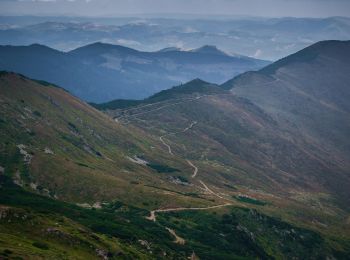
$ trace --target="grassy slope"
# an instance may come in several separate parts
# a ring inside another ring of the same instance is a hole
[[[226,213],[219,211],[170,213],[159,215],[157,223],[145,219],[147,211],[125,205],[119,202],[109,203],[101,209],[91,210],[82,208],[25,191],[20,187],[12,184],[10,179],[3,176],[0,179],[1,188],[0,193],[0,228],[0,253],[3,258],[16,256],[25,259],[52,258],[75,259],[97,259],[99,254],[107,255],[109,259],[145,259],[150,258],[181,259],[190,256],[193,252],[202,259],[243,259],[262,258],[266,259],[292,257],[322,258],[334,256],[340,259],[345,259],[348,246],[339,242],[334,247],[334,242],[325,239],[315,232],[290,225],[278,219],[266,216],[255,210],[236,208],[226,209]],[[173,237],[166,231],[165,227],[169,227],[175,230],[179,236],[185,239],[184,246],[173,242]]]
[[[24,187],[31,190],[67,201],[92,204],[117,198],[122,201],[141,206],[144,204],[151,208],[158,207],[163,204],[184,205],[207,205],[213,202],[188,196],[182,195],[190,191],[187,187],[179,187],[167,181],[169,176],[191,174],[191,169],[183,162],[169,157],[157,148],[161,145],[140,130],[131,127],[127,129],[114,121],[109,117],[77,99],[61,89],[49,86],[44,86],[20,76],[13,74],[6,74],[1,77],[0,100],[1,126],[0,166],[5,167],[5,174],[23,183]],[[126,157],[135,155],[142,156],[152,163],[174,168],[182,171],[170,173],[158,172],[150,167],[135,164]],[[31,163],[27,164],[23,162],[23,157],[16,145],[25,144],[24,150],[32,155]],[[181,193],[169,193],[163,189],[179,191]],[[55,154],[45,153],[46,148],[50,149]],[[158,189],[150,188],[157,185]],[[132,196],[129,195],[132,190]]]
[[[306,146],[314,149],[305,149],[317,162],[321,167],[317,168],[312,167],[308,176],[314,175],[315,182],[322,180],[322,185],[337,195],[336,200],[341,203],[342,207],[349,209],[350,161],[350,141],[349,137],[350,127],[350,108],[348,100],[350,96],[350,68],[349,64],[350,54],[350,41],[324,41],[313,45],[281,60],[257,72],[244,73],[223,85],[227,88],[231,88],[234,95],[248,99],[278,122],[281,129],[293,133],[296,140],[302,140]]]
[[[178,98],[185,95],[196,93],[201,93],[210,94],[221,93],[226,92],[217,85],[206,82],[199,79],[195,79],[185,84],[173,87],[173,88],[161,91],[143,100],[115,100],[105,103],[100,104],[92,103],[91,105],[100,110],[106,110],[125,109],[134,107],[138,105],[144,105],[151,104],[159,102],[165,102],[169,99],[174,98]]]
[[[247,100],[224,92],[218,94],[210,94],[196,99],[204,93],[197,93],[173,97],[167,100],[167,106],[163,108],[163,103],[146,106],[134,107],[133,109],[108,111],[111,116],[119,118],[123,122],[137,126],[156,136],[177,132],[179,134],[166,136],[167,143],[171,146],[176,158],[190,159],[199,169],[201,178],[214,189],[227,197],[242,194],[269,202],[262,210],[270,214],[277,215],[301,225],[310,226],[316,230],[320,230],[325,234],[336,236],[341,234],[345,237],[349,236],[348,211],[343,206],[345,200],[331,187],[327,185],[327,178],[331,178],[329,172],[342,176],[344,170],[337,165],[332,164],[326,156],[322,148],[307,140],[299,139],[290,128],[288,132],[279,127],[279,123],[258,107]],[[193,121],[198,122],[190,131],[180,132]],[[185,102],[178,104],[180,99]],[[163,146],[164,151],[168,150]]]
[[[112,257],[127,258],[147,257],[184,258],[190,256],[193,251],[202,259],[255,258],[279,258],[283,255],[300,256],[309,253],[312,257],[338,255],[343,258],[348,249],[345,230],[334,239],[331,229],[320,230],[317,224],[312,225],[316,232],[288,224],[280,220],[249,210],[253,208],[273,216],[279,215],[300,225],[304,224],[291,217],[296,212],[303,212],[301,219],[316,215],[298,204],[291,206],[289,200],[287,210],[281,211],[279,207],[285,207],[284,197],[272,197],[244,183],[258,171],[235,156],[227,161],[233,154],[215,139],[208,136],[209,126],[203,122],[198,123],[203,132],[191,131],[168,138],[177,156],[169,156],[157,138],[168,131],[182,130],[194,119],[211,120],[226,112],[212,110],[210,114],[203,114],[208,105],[221,101],[209,96],[199,100],[196,106],[171,107],[172,114],[151,113],[157,120],[162,119],[164,123],[150,131],[152,117],[140,124],[144,130],[132,125],[125,127],[60,89],[42,85],[15,74],[5,74],[0,77],[1,133],[2,138],[0,164],[6,170],[1,175],[0,203],[2,208],[0,247],[4,256],[61,257],[73,258],[77,256],[96,258],[96,249],[101,249]],[[231,202],[244,208],[232,207],[208,211],[169,213],[159,214],[158,221],[154,223],[145,219],[149,213],[146,209],[165,207],[218,205],[222,200],[200,190],[196,180],[189,181],[195,186],[177,185],[170,181],[169,176],[177,176],[189,180],[193,170],[185,161],[185,157],[191,159],[200,169],[201,178],[213,189],[223,193],[226,198],[243,193],[255,196],[268,204],[256,205],[232,198]],[[172,168],[180,170],[171,173],[158,172],[150,167],[137,165],[125,157],[139,155],[157,165],[156,169],[167,169]],[[62,200],[73,202],[108,202],[100,209],[85,209],[59,201]],[[176,245],[165,227],[173,228],[186,241],[185,245]],[[33,156],[30,163],[24,163],[18,144],[26,144],[24,150]],[[240,101],[235,108],[239,114],[250,105]],[[151,243],[151,249],[141,245],[139,240],[146,240]],[[329,216],[320,214],[318,220],[323,221]],[[243,119],[251,123],[249,112]],[[13,180],[22,185],[22,188],[12,185]],[[36,221],[22,221],[25,214],[30,219]],[[45,148],[52,150],[54,154],[44,153]],[[197,151],[204,151],[204,157],[199,155]],[[237,133],[239,126],[232,125]],[[196,118],[188,118],[189,113]],[[206,152],[205,147],[213,149]]]

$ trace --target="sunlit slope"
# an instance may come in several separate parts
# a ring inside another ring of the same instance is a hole
[[[146,207],[153,208],[163,204],[170,205],[205,205],[213,203],[208,200],[185,195],[193,190],[188,186],[178,186],[169,180],[173,177],[188,176],[192,174],[192,168],[184,161],[171,157],[164,153],[158,140],[131,126],[127,127],[117,123],[111,118],[71,95],[63,89],[40,82],[33,81],[19,75],[3,72],[0,79],[0,107],[1,119],[0,123],[1,133],[0,164],[3,174],[9,176],[18,184],[31,191],[59,199],[79,203],[86,203],[90,206],[114,199]],[[170,191],[175,189],[176,193]]]

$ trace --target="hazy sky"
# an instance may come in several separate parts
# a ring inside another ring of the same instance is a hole
[[[279,17],[283,16],[306,17],[348,16],[350,16],[350,0],[0,0],[0,14],[24,14],[47,15],[65,15],[98,16],[125,15],[135,14],[166,13],[213,15],[223,14],[228,15],[239,15],[262,16]]]

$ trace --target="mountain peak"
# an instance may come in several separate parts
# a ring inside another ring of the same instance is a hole
[[[90,44],[89,44],[85,46],[80,47],[83,48],[111,48],[119,45],[108,44],[110,43],[96,42],[95,42]]]
[[[56,51],[58,50],[55,50],[45,45],[44,45],[37,43],[33,43],[35,44],[30,44],[29,47],[31,48],[44,49],[48,49]]]
[[[205,45],[201,47],[196,49],[193,49],[192,52],[201,53],[216,55],[221,55],[228,56],[228,54],[223,51],[219,49],[216,46],[212,45]]]
[[[276,72],[280,68],[289,64],[294,63],[309,63],[314,60],[319,56],[326,57],[333,60],[335,59],[339,61],[347,62],[350,57],[350,41],[328,40],[325,41],[321,41],[313,44],[293,54],[283,58],[267,66],[259,71],[266,74],[272,74]]]
[[[158,51],[159,52],[168,52],[177,51],[181,51],[181,48],[175,47],[166,47],[168,48],[164,48]]]
[[[216,84],[213,84],[202,80],[198,78],[197,78],[190,81],[180,85],[174,87],[170,89],[164,90],[157,93],[147,99],[149,101],[156,101],[168,99],[173,98],[180,95],[190,95],[196,93],[207,93],[205,94],[219,93],[226,92]]]
[[[204,84],[209,85],[215,85],[213,84],[212,84],[203,80],[199,78],[196,78],[192,80],[182,85],[182,86],[191,85],[197,85],[195,84],[199,85],[197,84],[202,85]]]
[[[35,43],[27,46],[16,46],[14,47],[27,48],[27,47],[32,51],[42,53],[60,53],[62,52],[57,50],[42,44]],[[11,45],[10,47],[12,47]]]
[[[78,53],[82,53],[91,52],[96,55],[97,54],[101,52],[108,51],[112,51],[110,50],[128,53],[134,53],[139,51],[124,46],[111,44],[109,43],[97,42],[84,46],[80,47],[71,51],[70,53],[76,54]]]

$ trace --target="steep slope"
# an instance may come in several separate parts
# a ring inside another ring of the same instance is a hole
[[[160,128],[144,131],[132,125],[136,119],[127,119],[133,111],[125,111],[125,117],[118,123],[62,89],[45,82],[38,82],[13,73],[1,72],[0,77],[0,137],[2,141],[0,145],[0,258],[22,258],[26,259],[51,258],[96,259],[183,259],[190,258],[212,259],[293,258],[345,258],[349,250],[349,244],[342,235],[347,233],[345,228],[335,237],[333,223],[330,229],[318,231],[316,222],[311,229],[298,222],[285,221],[278,218],[283,200],[249,190],[224,176],[229,173],[224,171],[218,174],[221,153],[214,151],[205,151],[207,158],[212,158],[211,152],[219,156],[215,166],[213,161],[198,159],[193,144],[198,144],[198,151],[209,142],[204,135],[198,140],[197,127],[204,128],[203,133],[209,129],[204,123],[183,121],[187,114],[185,104],[209,106],[210,110],[200,118],[200,109],[194,115],[200,120],[219,116],[209,101],[230,94],[214,85],[198,80],[154,96],[158,102],[140,105],[139,112],[146,112],[157,106],[151,113],[157,118],[162,102],[168,102],[168,110],[177,117],[165,121],[167,130],[179,130],[169,135],[161,129],[165,126],[154,124]],[[264,118],[251,104],[233,99],[235,109],[243,109],[258,118]],[[165,152],[163,145],[169,143],[174,153]],[[162,133],[164,144],[159,141],[158,131]],[[178,105],[186,112],[180,115]],[[131,123],[127,126],[122,125],[126,120]],[[316,218],[324,222],[322,214]],[[248,115],[246,125],[252,120]],[[339,220],[334,217],[327,221]],[[226,178],[224,187],[221,181]]]
[[[328,165],[337,165],[347,173],[343,178],[333,176],[326,182],[341,193],[344,197],[348,197],[346,193],[350,184],[345,180],[349,178],[350,160],[350,108],[349,104],[350,90],[349,86],[350,78],[350,41],[324,41],[311,46],[295,54],[285,58],[257,72],[249,72],[237,77],[222,86],[227,89],[231,88],[232,93],[239,97],[247,98],[279,122],[280,126],[296,133],[302,139],[320,149],[318,156],[326,158]]]
[[[3,72],[0,79],[1,130],[0,165],[3,172],[10,177],[18,184],[29,190],[60,199],[77,203],[86,203],[90,205],[117,198],[122,201],[141,206],[143,202],[151,201],[157,205],[168,204],[170,196],[172,205],[189,205],[193,203],[197,205],[207,205],[213,203],[199,198],[186,196],[185,193],[191,191],[190,187],[177,185],[171,182],[169,178],[179,176],[186,175],[187,164],[163,154],[157,139],[153,138],[140,130],[133,128],[127,129],[100,112],[61,89],[41,82],[36,82],[19,75]],[[162,189],[172,190],[177,189],[179,193],[170,195]],[[134,191],[132,196],[127,195],[130,190]]]
[[[19,47],[5,46],[0,46],[0,70],[14,71],[32,78],[41,79],[64,86],[73,94],[87,101],[96,102],[105,102],[117,98],[132,99],[142,99],[159,91],[187,81],[197,77],[201,77],[212,82],[222,83],[236,75],[249,70],[260,69],[269,62],[242,56],[236,57],[225,54],[218,50],[214,52],[200,51],[195,52],[176,50],[161,52],[143,52],[121,46],[101,43],[94,43],[65,53],[37,44]]]
[[[138,104],[129,102],[129,108],[118,108],[117,102],[110,106],[102,107],[121,124],[135,125],[160,138],[165,153],[188,160],[200,173],[200,177],[218,197],[227,198],[240,194],[247,198],[271,202],[271,208],[264,206],[263,209],[280,214],[314,227],[330,231],[332,226],[337,229],[341,226],[344,232],[348,232],[350,172],[348,146],[349,118],[346,105],[343,101],[349,98],[347,85],[350,83],[348,69],[347,48],[339,49],[349,43],[328,42],[316,44],[319,54],[316,59],[306,55],[307,59],[302,63],[295,64],[292,57],[291,61],[285,60],[272,65],[256,73],[246,73],[233,80],[233,88],[231,92],[224,90],[232,86],[232,81],[221,86],[222,90],[214,93],[200,91],[210,83],[195,81],[173,89],[181,90],[175,97],[170,95],[161,102]],[[278,70],[278,80],[268,75],[268,71],[282,62],[302,74],[283,73]],[[296,79],[308,82],[307,88],[303,90],[293,85]],[[333,55],[329,45],[335,50],[344,55]],[[185,92],[185,88],[198,90]],[[327,93],[327,84],[332,87]],[[320,102],[320,95],[326,98]],[[216,85],[209,89],[217,89]],[[317,83],[310,84],[318,79]]]

